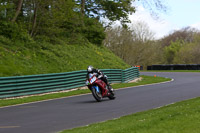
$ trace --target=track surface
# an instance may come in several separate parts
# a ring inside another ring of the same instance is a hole
[[[154,75],[173,78],[175,81],[168,83],[160,84],[144,86],[118,90],[116,92],[118,97],[114,100],[110,100],[106,99],[103,102],[97,103],[94,99],[91,94],[73,97],[54,100],[28,104],[4,108],[0,108],[0,133],[54,133],[59,131],[89,124],[119,117],[125,115],[154,108],[162,106],[176,102],[200,96],[200,73],[150,73],[140,73],[146,75]]]

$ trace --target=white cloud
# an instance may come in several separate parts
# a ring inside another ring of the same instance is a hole
[[[198,23],[193,24],[190,26],[197,29],[200,30],[200,22]]]
[[[175,29],[179,29],[178,28],[175,24],[173,24],[168,21],[162,19],[161,21],[161,19],[155,20],[150,14],[150,13],[141,6],[138,6],[137,9],[136,13],[135,13],[131,15],[130,14],[130,19],[132,22],[141,21],[142,21],[148,24],[151,31],[155,33],[155,37],[156,39],[164,37],[164,36],[169,34],[169,33]]]

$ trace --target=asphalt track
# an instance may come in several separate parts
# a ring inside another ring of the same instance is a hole
[[[99,103],[95,101],[91,94],[47,101],[2,108],[0,108],[0,133],[53,133],[72,128],[87,125],[92,123],[99,122],[138,112],[151,109],[170,104],[176,102],[200,96],[200,73],[141,73],[147,75],[154,75],[173,78],[174,81],[167,83],[144,86],[130,88],[118,90],[116,92],[118,97],[114,100],[110,100],[106,99],[102,102]]]

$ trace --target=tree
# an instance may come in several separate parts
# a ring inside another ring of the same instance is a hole
[[[29,16],[32,24],[33,25],[29,26],[29,32],[31,36],[41,35],[45,35],[51,37],[56,36],[59,34],[61,35],[64,31],[65,25],[70,22],[73,22],[75,17],[79,17],[76,14],[73,10],[74,6],[75,8],[75,3],[70,0],[56,0],[58,1],[52,0],[45,1],[39,0],[33,0],[31,4],[30,2],[30,5],[32,12],[30,12]],[[79,22],[78,18],[75,21]],[[28,24],[30,23],[25,23]]]
[[[0,0],[0,19],[1,17],[0,21],[11,21],[14,15],[14,12],[16,12],[15,5],[13,1],[11,0],[12,1],[4,0]]]
[[[179,51],[177,53],[174,59],[174,63],[179,64],[200,64],[200,57],[199,59],[200,53],[200,33],[196,33],[198,34],[195,34],[194,39],[192,42],[188,43],[187,43],[181,47]]]
[[[174,42],[178,40],[182,40],[189,43],[193,41],[194,40],[194,36],[198,31],[197,29],[189,27],[186,27],[179,30],[177,30],[167,36],[165,36],[165,37],[161,39],[161,42],[163,47],[168,46],[172,43],[170,42]]]
[[[15,22],[21,10],[23,2],[23,0],[18,0],[18,4],[17,2],[16,7],[17,7],[15,15],[11,21],[14,22]]]
[[[169,64],[173,64],[174,62],[174,60],[177,55],[177,54],[181,48],[184,44],[184,41],[182,40],[176,40],[175,42],[171,42],[171,45],[169,46],[164,48],[165,52],[164,50],[164,54],[166,62],[164,63]]]
[[[31,36],[34,40],[43,36],[47,37],[46,40],[52,40],[53,38],[60,37],[66,38],[71,42],[78,40],[83,41],[88,41],[93,43],[100,44],[105,37],[104,29],[106,26],[102,24],[103,19],[101,18],[106,18],[109,22],[113,22],[119,20],[124,27],[129,20],[129,14],[134,13],[136,8],[132,5],[136,0],[72,0],[11,0],[0,0],[0,20],[1,34],[6,36],[12,38],[13,34],[21,33],[19,32],[23,30],[23,34],[29,33],[29,37]],[[152,0],[155,1],[160,1],[158,0]]]
[[[98,19],[102,18],[106,18],[112,22],[117,20],[121,21],[122,24],[124,24],[127,22],[129,22],[128,15],[135,12],[135,8],[131,6],[132,1],[135,1],[133,0],[122,0],[124,1],[118,0],[112,0],[114,1],[106,0],[76,0],[76,3],[79,5],[81,5],[81,9],[80,9],[82,14],[86,15],[89,17],[93,17]]]
[[[153,40],[154,38],[154,33],[150,31],[148,26],[143,22],[139,22],[131,25],[128,29],[121,27],[107,28],[106,33],[106,38],[103,44],[107,47],[126,62],[127,63],[133,66],[136,65],[142,65],[145,67],[154,63],[159,63],[162,59],[161,53],[160,50],[160,45]]]
[[[150,40],[154,40],[155,33],[153,33],[153,32],[149,30],[149,27],[147,23],[143,22],[137,22],[133,23],[131,26],[130,24],[130,29],[132,32],[134,41],[137,41],[144,42],[144,43]]]
[[[38,6],[36,0],[32,1],[35,2],[33,4],[34,10],[33,8],[34,12],[33,11],[34,16],[33,14],[32,28],[30,31],[30,34],[32,38],[33,36],[36,28],[37,20],[37,14]]]
[[[163,3],[166,1],[162,0],[139,0],[137,1],[141,2],[145,9],[148,9],[153,17],[153,18],[158,19],[159,17],[159,15],[162,11],[162,13],[166,13],[168,10],[167,4]]]
[[[81,0],[81,12],[84,17],[85,14],[85,0]]]

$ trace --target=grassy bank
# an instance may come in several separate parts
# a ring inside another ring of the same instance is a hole
[[[86,127],[75,128],[75,129],[63,131],[62,133],[198,133],[200,130],[200,120],[199,122],[200,114],[200,98],[190,100],[181,102],[171,105],[163,107],[158,109],[154,109],[147,111],[125,116],[115,120],[111,120],[101,123],[92,124]]]
[[[61,93],[49,94],[44,95],[40,96],[32,96],[24,98],[10,99],[4,100],[0,100],[0,107],[12,105],[27,103],[32,102],[45,100],[59,98],[82,94],[91,93],[89,90],[90,89],[78,89],[80,90],[76,90],[68,92]],[[146,76],[142,76],[142,80],[138,82],[132,83],[128,83],[116,84],[112,85],[114,89],[117,89],[125,87],[135,86],[148,84],[153,83],[155,83],[167,81],[171,80],[169,78],[157,77]]]
[[[86,44],[77,44],[71,45],[66,42],[68,41],[63,39],[51,40],[45,40],[44,38],[41,40],[30,40],[25,42],[21,41],[16,41],[14,42],[11,40],[0,35],[0,77],[5,76],[9,76],[30,75],[37,74],[56,73],[73,71],[80,70],[85,70],[89,64],[100,69],[116,69],[114,68],[125,69],[131,67],[126,64],[123,60],[116,56],[109,50],[103,46],[99,46],[88,43]]]

